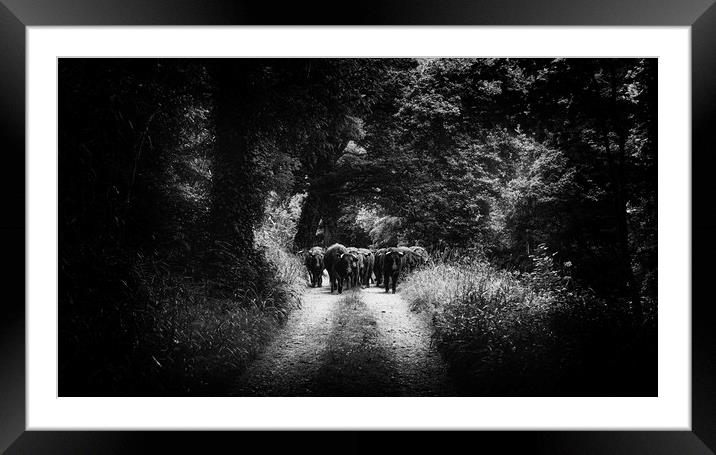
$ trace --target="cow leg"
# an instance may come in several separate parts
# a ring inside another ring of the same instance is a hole
[[[394,295],[396,291],[396,287],[398,276],[398,274],[394,274],[392,277],[392,292]]]
[[[385,290],[386,293],[389,292],[390,275],[388,274],[384,274],[383,278]]]

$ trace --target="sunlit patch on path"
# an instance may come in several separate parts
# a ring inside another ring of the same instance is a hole
[[[431,327],[421,314],[412,313],[399,294],[387,294],[380,288],[371,288],[345,292],[341,295],[330,294],[328,287],[307,289],[302,308],[292,314],[288,323],[276,339],[238,380],[233,395],[253,396],[454,396],[442,359],[430,344]]]
[[[429,395],[449,396],[455,394],[448,379],[446,366],[436,349],[430,345],[431,327],[424,313],[414,313],[409,310],[408,303],[401,298],[399,294],[389,294],[378,288],[370,288],[363,291],[362,298],[368,310],[375,314],[380,336],[380,344],[389,347],[390,359],[396,373],[395,383],[399,386],[397,394],[410,396]]]
[[[335,303],[337,298],[324,288],[309,289],[305,297],[302,308],[292,313],[287,324],[276,339],[260,355],[239,380],[233,395],[315,395],[311,379],[320,365],[317,361],[323,354],[326,348],[332,322]]]

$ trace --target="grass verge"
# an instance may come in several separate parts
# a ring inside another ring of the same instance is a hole
[[[472,395],[505,396],[594,396],[655,395],[657,382],[656,367],[656,308],[649,310],[644,322],[635,325],[624,301],[607,302],[591,294],[577,289],[561,276],[548,268],[537,268],[535,272],[522,274],[497,269],[485,262],[464,260],[456,263],[439,263],[420,270],[407,277],[402,292],[414,311],[426,311],[431,314],[434,326],[433,340],[448,363],[452,373],[465,392]]]
[[[60,342],[61,367],[60,374],[60,396],[192,396],[223,395],[260,349],[269,342],[292,310],[300,305],[300,297],[305,287],[302,263],[283,249],[263,247],[259,255],[263,264],[260,283],[251,283],[229,274],[219,283],[186,276],[158,259],[140,258],[135,262],[127,279],[120,281],[112,270],[98,270],[105,275],[94,279],[113,289],[103,289],[104,300],[88,299],[86,303],[74,301],[63,306]],[[241,287],[226,293],[226,283],[237,282]]]

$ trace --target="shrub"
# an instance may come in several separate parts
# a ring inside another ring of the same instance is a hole
[[[149,293],[149,300],[153,304],[144,312],[145,324],[149,333],[143,354],[146,365],[142,370],[141,383],[149,384],[150,394],[191,395],[224,394],[238,375],[270,339],[292,310],[300,305],[300,296],[305,285],[302,264],[286,247],[296,215],[274,198],[267,205],[267,213],[262,224],[255,231],[255,250],[246,255],[229,244],[216,244],[215,249],[222,263],[229,264],[224,275],[214,281],[185,279],[176,273],[172,273],[155,261],[139,262],[135,268],[137,279]],[[217,288],[222,290],[231,289],[229,294],[217,292]]]
[[[433,340],[447,361],[455,377],[468,393],[490,395],[592,395],[649,394],[656,391],[655,319],[650,319],[635,328],[622,302],[614,302],[610,305],[592,294],[576,288],[568,277],[556,270],[552,257],[545,248],[535,253],[533,271],[525,273],[497,269],[489,263],[462,255],[459,259],[440,263],[416,272],[406,278],[402,292],[414,311],[426,311],[431,314],[434,326]]]
[[[143,330],[136,331],[135,350],[131,367],[132,381],[139,385],[135,393],[154,395],[201,395],[224,394],[238,375],[272,337],[277,328],[286,320],[291,310],[299,305],[302,286],[299,263],[283,250],[263,247],[262,251],[265,259],[268,273],[261,285],[242,284],[231,297],[217,299],[213,282],[186,279],[164,268],[155,261],[139,262],[135,268],[136,277],[148,294],[149,307],[135,313]],[[137,369],[137,360],[142,366]]]
[[[519,390],[521,379],[526,375],[532,376],[532,380],[538,380],[552,365],[551,352],[555,342],[554,335],[550,328],[550,317],[555,304],[544,296],[535,292],[508,272],[496,270],[486,263],[478,262],[474,264],[440,265],[417,272],[406,280],[403,292],[415,310],[432,309],[435,331],[433,339],[454,370],[463,372],[463,379],[480,378],[481,384],[493,393]]]
[[[60,314],[60,392],[61,396],[204,395],[225,395],[236,378],[298,305],[305,284],[302,263],[282,246],[284,228],[274,229],[265,221],[257,230],[257,243],[248,253],[226,243],[216,243],[207,251],[194,252],[193,262],[185,265],[155,251],[151,254],[120,254],[107,250],[102,251],[103,256],[86,261],[81,287],[79,278],[63,269],[65,295]],[[209,261],[223,273],[211,274],[196,273]],[[98,253],[89,248],[84,257]]]
[[[207,298],[206,284],[175,283],[163,291],[147,314],[150,331],[147,341],[147,353],[151,359],[141,371],[141,382],[150,384],[150,394],[183,395],[206,395],[225,392],[235,378],[255,355],[259,348],[268,342],[280,321],[274,306],[267,306],[265,300],[248,299],[240,300]]]

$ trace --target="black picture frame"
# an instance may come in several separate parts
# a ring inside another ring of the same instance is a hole
[[[477,448],[498,447],[501,452],[517,450],[541,453],[638,453],[661,454],[714,453],[716,447],[716,337],[712,328],[716,314],[706,284],[714,267],[708,265],[716,250],[716,242],[710,239],[716,231],[716,212],[709,207],[713,188],[707,177],[716,158],[711,146],[714,114],[716,107],[716,7],[713,0],[556,0],[552,1],[508,0],[453,0],[437,2],[429,0],[371,0],[354,4],[344,12],[333,2],[294,2],[290,4],[221,0],[120,1],[116,0],[0,0],[0,147],[4,171],[0,186],[3,201],[0,232],[7,271],[2,276],[4,294],[0,327],[0,449],[12,453],[133,453],[151,451],[159,445],[168,453],[170,445],[186,451],[204,450],[219,451],[219,447],[248,448],[250,442],[262,443],[277,451],[284,447],[343,452],[375,451],[384,445],[374,441],[375,434],[336,432],[321,436],[320,444],[312,433],[297,433],[275,439],[263,433],[209,432],[91,432],[25,431],[25,288],[19,284],[25,283],[25,174],[25,123],[25,34],[27,26],[100,25],[455,25],[691,26],[692,102],[692,241],[693,247],[692,268],[692,431],[597,431],[465,432],[446,438],[424,433],[380,433],[387,442],[400,444],[403,452],[418,447],[423,450],[461,443]]]

